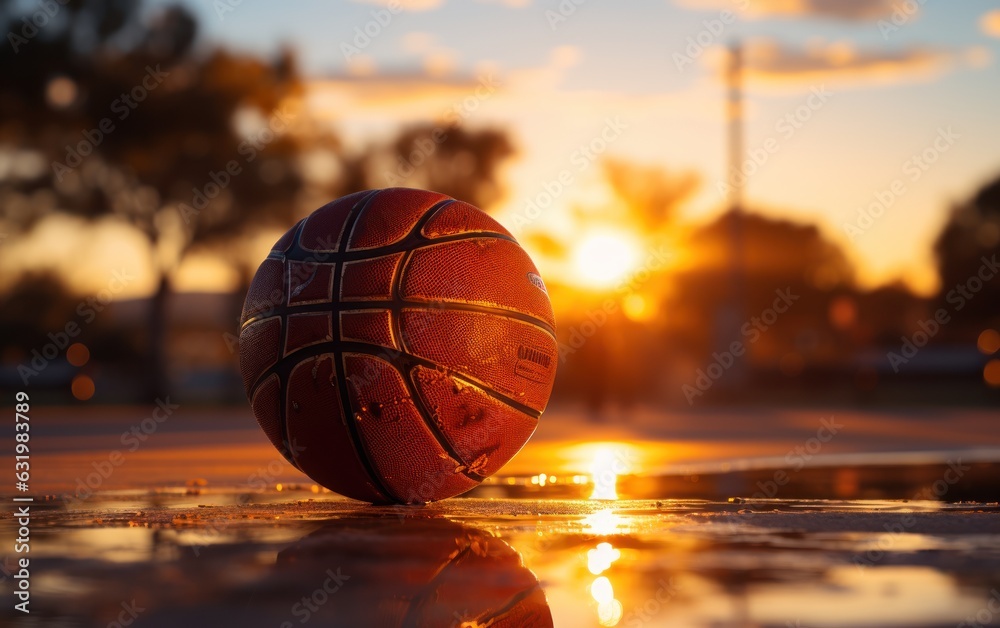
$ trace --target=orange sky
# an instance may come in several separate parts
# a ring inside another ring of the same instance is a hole
[[[675,0],[640,8],[588,5],[564,23],[552,21],[543,5],[529,1],[467,4],[430,0],[409,4],[363,53],[345,59],[336,42],[350,40],[352,24],[365,24],[374,3],[306,4],[285,10],[245,7],[223,17],[194,2],[207,41],[265,53],[283,42],[293,45],[309,78],[304,115],[334,128],[354,148],[389,136],[403,124],[455,118],[471,129],[497,125],[509,130],[520,152],[503,172],[509,194],[492,212],[518,235],[537,229],[571,246],[569,257],[577,256],[606,224],[587,221],[587,209],[613,207],[615,200],[600,173],[601,160],[610,157],[700,177],[701,186],[681,211],[681,225],[705,223],[725,208],[721,185],[727,180],[722,69],[726,56],[723,45],[736,37],[744,41],[748,69],[746,81],[746,198],[750,207],[772,215],[817,223],[857,264],[861,283],[871,286],[901,278],[925,294],[937,287],[931,245],[950,208],[1000,171],[1000,130],[994,111],[1000,85],[996,53],[1000,44],[1000,13],[981,6],[926,7],[892,31],[892,2],[866,0],[835,5],[816,1],[743,3],[720,0]],[[114,222],[88,226],[69,218],[44,219],[36,233],[0,241],[0,285],[9,285],[23,269],[57,267],[81,293],[102,288],[114,270],[126,265],[136,277],[121,296],[140,296],[152,289],[151,254],[143,240]],[[202,255],[187,258],[174,279],[179,290],[225,290],[236,278],[223,259]],[[570,283],[587,271],[570,260],[539,260],[542,273]],[[881,216],[853,238],[846,230],[871,203],[889,204]],[[619,244],[642,245],[643,238],[634,225],[618,224]],[[249,245],[248,259],[261,258],[278,233],[266,233]],[[734,17],[719,34],[703,33],[715,29],[727,9]],[[529,207],[549,195],[553,200],[540,212]],[[322,171],[322,162],[305,165]]]

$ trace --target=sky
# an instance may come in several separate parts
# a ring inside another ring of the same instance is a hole
[[[185,3],[199,17],[203,46],[221,45],[267,57],[290,45],[307,77],[310,109],[354,146],[390,136],[400,125],[457,116],[468,128],[500,126],[510,131],[520,152],[504,173],[510,190],[492,213],[509,226],[523,223],[573,239],[586,237],[570,210],[613,202],[600,173],[600,160],[611,157],[660,168],[673,175],[697,173],[702,183],[681,214],[691,225],[707,222],[726,208],[725,182],[736,181],[727,167],[724,71],[729,43],[741,41],[745,59],[745,205],[757,212],[816,223],[858,265],[860,282],[868,287],[901,279],[923,294],[936,289],[932,244],[952,205],[964,200],[1000,172],[1000,67],[1000,2],[979,0],[650,0],[627,2],[600,0],[405,0],[390,7],[381,0],[279,3],[191,0]],[[534,214],[528,204],[551,192],[555,200]],[[877,203],[872,221],[859,220],[859,211]]]

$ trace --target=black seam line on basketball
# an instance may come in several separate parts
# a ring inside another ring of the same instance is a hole
[[[543,320],[526,313],[497,307],[478,304],[446,301],[420,301],[419,300],[399,299],[353,301],[336,303],[332,311],[336,315],[346,312],[371,310],[402,309],[406,308],[428,310],[462,311],[489,314],[530,324],[540,329],[556,339],[555,330],[550,324]],[[275,315],[289,315],[301,313],[325,313],[331,311],[331,303],[315,303],[293,306],[283,306],[247,319],[242,327]]]
[[[382,246],[348,251],[344,250],[344,243],[345,239],[349,240],[356,225],[356,219],[344,222],[336,250],[311,250],[306,248],[296,239],[293,246],[283,253],[271,251],[268,256],[295,261],[308,261],[321,263],[346,261],[352,259],[362,259],[370,257],[378,257],[385,254],[387,249],[395,249],[404,250],[427,221],[443,207],[456,201],[448,198],[434,204],[419,218],[413,227],[398,241]],[[381,190],[373,190],[357,202],[367,207],[371,199],[375,197]],[[350,211],[354,211],[358,204],[354,205]],[[502,234],[497,234],[498,237],[506,237]]]
[[[478,304],[448,301],[438,301],[402,299],[392,301],[393,306],[407,309],[457,311],[489,314],[499,317],[515,320],[529,324],[538,328],[547,333],[555,340],[556,336],[555,331],[551,324],[530,314],[498,307]],[[369,309],[377,307],[372,301],[372,305],[368,305]]]
[[[448,438],[441,430],[432,416],[426,404],[416,388],[413,378],[416,366],[405,372],[401,372],[405,385],[422,420],[443,451],[459,463],[462,468],[461,473],[478,484],[484,481],[487,477],[468,469],[469,463],[462,457]],[[394,369],[401,368],[393,364]]]
[[[280,452],[285,459],[297,469],[302,470],[295,457],[290,435],[287,426],[288,385],[287,376],[278,375],[278,389],[279,405],[278,411],[279,425],[281,431],[283,448]],[[288,329],[287,320],[283,316],[279,321],[279,338],[278,355],[281,356],[285,353]],[[282,296],[287,295],[290,290],[290,268],[282,263]]]
[[[448,375],[463,382],[483,391],[486,395],[536,420],[540,418],[541,412],[491,388],[487,383],[483,382],[450,368],[446,368]],[[408,367],[419,366],[438,371],[443,366],[433,361],[410,354],[402,353],[395,357],[409,362]]]
[[[331,342],[332,350],[344,422],[358,459],[373,486],[384,498],[392,502],[403,503],[399,496],[389,490],[380,473],[375,468],[355,419],[355,415],[351,406],[350,394],[347,384],[342,344]],[[354,225],[379,192],[375,191],[359,200],[352,208],[343,228],[337,247],[338,251],[344,248],[346,240]],[[335,266],[332,287],[334,298],[338,295],[343,276],[343,264]],[[333,338],[339,338],[341,334],[339,316],[331,315],[331,329],[334,333]]]
[[[310,252],[301,246],[301,237],[311,215],[298,221],[290,244],[285,252],[276,252],[272,250],[266,258],[282,262],[283,272],[286,260],[324,263],[329,256],[336,252]],[[348,215],[336,245],[337,249],[343,248],[349,229],[380,190],[371,190],[358,199],[348,211]],[[273,304],[267,309],[249,317],[240,324],[240,333],[252,323],[276,316],[284,317],[297,311],[287,304],[288,293],[282,293],[282,304]],[[332,303],[320,303],[322,312],[331,311],[331,329],[334,339],[339,337],[339,318],[332,309]],[[339,278],[337,264],[332,270],[332,297],[336,298]],[[281,347],[276,364],[284,358],[284,330],[282,325],[281,336]],[[250,391],[254,391],[264,378],[259,376]],[[299,258],[296,254],[306,254],[306,258]],[[284,271],[281,284],[284,286]],[[289,256],[294,251],[296,256]]]
[[[351,208],[336,244],[336,250],[332,251],[319,250],[313,251],[306,248],[301,244],[301,237],[305,227],[312,215],[305,218],[302,222],[302,227],[286,252],[278,252],[272,251],[268,254],[268,258],[277,259],[284,261],[292,261],[312,263],[333,263],[340,262],[346,239],[358,216],[377,194],[380,190],[372,190],[367,194],[361,197]],[[362,210],[356,212],[360,206]]]
[[[380,498],[398,502],[393,493],[387,490],[374,470],[361,443],[354,424],[345,382],[342,377],[342,366],[338,368],[341,356],[334,353],[334,369],[338,376],[338,386],[342,403],[342,412],[347,412],[343,419],[360,462]],[[284,383],[298,363],[286,360],[285,351],[285,339],[287,330],[281,329],[279,357],[275,364],[265,370],[265,373],[278,373],[279,383],[279,391],[282,406],[279,413],[279,418],[284,439],[288,439],[286,419],[287,408],[286,387]],[[373,191],[360,199],[351,207],[349,219],[355,220],[378,191]],[[291,266],[284,263],[288,258],[285,253],[267,257],[282,262],[282,275],[283,297],[290,292],[286,283],[287,273],[291,273]],[[301,251],[300,240],[308,218],[300,222],[287,251]],[[279,314],[274,311],[287,309],[287,302],[275,307],[266,312],[270,317]],[[331,331],[336,331],[339,337],[339,320],[331,322]],[[253,385],[252,390],[256,389],[266,377],[259,376]],[[335,286],[340,278],[338,273],[334,272],[333,282]],[[341,240],[337,243],[338,249],[343,246],[344,230],[341,235]],[[283,440],[289,452],[293,451],[288,440]],[[295,459],[289,459],[290,463],[301,470]],[[283,316],[282,321],[288,323]]]
[[[451,441],[443,432],[430,412],[423,398],[416,389],[416,385],[412,378],[414,369],[391,361],[394,369],[400,372],[415,408],[423,423],[445,453],[457,461],[461,468],[460,472],[468,478],[478,483],[482,482],[486,478],[477,473],[470,472],[468,468],[470,462],[465,460],[458,452]],[[394,272],[394,276],[391,283],[391,293],[393,297],[393,303],[401,300],[399,296],[403,275],[412,256],[412,250],[404,254]],[[390,315],[394,335],[403,354],[409,354],[409,350],[402,331],[402,309],[394,306]]]
[[[447,198],[438,202],[422,215],[418,219],[405,236],[404,240],[416,239],[425,240],[429,240],[422,233],[424,227],[431,219],[442,211],[446,207],[456,202],[454,198]]]
[[[471,553],[471,545],[466,545],[446,561],[441,564],[429,580],[419,590],[413,597],[408,607],[407,613],[400,622],[400,628],[418,628],[419,623],[415,623],[418,619],[415,613],[423,607],[427,600],[435,591],[437,587],[436,584],[448,567],[455,564]]]
[[[245,328],[254,322],[280,315],[276,310],[287,306],[284,293],[282,296],[283,303],[280,305],[273,305],[267,309],[251,316],[244,320],[241,314],[241,321],[239,326],[238,333],[240,336]],[[295,226],[295,232],[293,233],[292,242],[289,247],[295,246],[304,227],[306,220],[302,218]],[[282,324],[282,328],[279,332],[281,336],[278,357],[279,362],[284,351],[284,330]],[[257,385],[263,380],[259,378],[247,392],[249,400],[256,391]],[[282,284],[284,287],[284,264],[282,264]],[[271,259],[270,254],[267,259]],[[283,425],[281,430],[284,432]]]
[[[285,252],[299,246],[300,240],[306,224],[308,220],[308,217],[302,219],[297,223],[295,232],[294,232],[290,243]]]
[[[537,582],[536,584],[513,595],[508,602],[495,611],[487,611],[475,618],[476,624],[485,625],[490,625],[495,621],[512,612],[515,606],[541,588]]]
[[[242,332],[249,324],[275,315],[275,310],[286,305],[286,298],[284,294],[281,295],[281,304],[277,304],[271,303],[268,308],[244,319],[242,313],[240,315],[240,326],[239,331]],[[284,253],[278,253],[271,251],[264,259],[265,263],[268,259],[282,262],[282,268],[281,285],[285,286],[284,265]],[[299,241],[299,235],[306,223],[304,218],[295,224],[295,233],[292,234],[292,243],[287,246],[292,247]],[[246,306],[246,297],[244,297],[244,309]],[[246,296],[250,296],[249,290]]]
[[[289,281],[289,292],[284,307],[291,307],[288,303],[293,297],[296,297],[304,291],[316,278],[321,267],[319,264],[313,266],[312,270],[308,277],[303,280],[295,289],[293,294],[291,287],[291,281]],[[290,276],[292,272],[292,265],[288,265],[289,271]]]
[[[381,247],[340,252],[326,251],[311,251],[297,246],[295,250],[291,249],[286,253],[270,252],[266,258],[273,259],[312,263],[337,263],[375,258],[411,250],[416,250],[435,245],[477,239],[496,239],[518,244],[515,238],[499,233],[498,232],[463,232],[431,239],[414,236],[407,236],[392,244]],[[423,243],[419,246],[413,246],[414,241]]]
[[[295,350],[264,371],[258,379],[260,381],[278,368],[283,363],[290,360],[299,360],[316,356],[324,353],[347,352],[369,355],[391,363],[395,360],[402,360],[407,368],[418,365],[433,370],[440,370],[443,366],[431,360],[380,345],[358,341],[341,341],[337,339],[311,345]],[[538,421],[542,412],[526,405],[502,393],[495,391],[487,384],[453,369],[446,368],[448,375],[479,389],[492,398]]]
[[[440,447],[462,467],[462,474],[480,484],[486,478],[468,470],[469,463],[458,453],[450,439],[442,431],[435,421],[412,379],[415,368],[400,364],[398,360],[391,360],[394,369],[399,371],[410,394],[416,409],[426,427],[438,443]],[[402,308],[395,304],[402,300],[400,294],[403,275],[413,254],[413,248],[405,253],[394,271],[394,275],[391,285],[391,295],[394,304],[390,316],[394,333],[402,354],[410,354],[402,329]],[[426,213],[408,235],[419,233],[426,221],[443,209],[448,204],[441,204],[438,208]]]
[[[361,340],[341,340],[339,332],[339,317],[335,315],[334,325],[338,330],[333,339],[301,347],[282,357],[260,374],[251,387],[252,392],[286,359],[297,357],[313,357],[326,352],[345,351],[356,352],[370,355],[392,362],[400,354],[411,365],[416,364],[431,369],[440,369],[442,366],[433,361],[408,352]],[[487,383],[466,375],[453,369],[447,369],[449,374],[457,379],[483,390],[485,394],[537,420],[539,419],[542,413],[513,399],[495,390]],[[389,302],[384,302],[382,309],[383,311]]]
[[[279,408],[278,422],[282,445],[281,447],[274,446],[285,460],[297,469],[301,470],[293,457],[291,444],[287,438],[282,414]],[[253,400],[258,390],[268,378],[265,378],[256,382],[250,397],[251,409],[253,412]],[[280,406],[282,402],[281,396],[282,392],[282,381],[280,375],[276,375],[278,387],[279,405]],[[257,415],[254,410],[253,414]],[[268,439],[270,442],[270,435]]]

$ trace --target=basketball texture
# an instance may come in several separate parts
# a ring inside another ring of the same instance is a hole
[[[241,318],[240,369],[252,410],[266,435],[287,460],[321,485],[348,497],[371,502],[421,503],[446,498],[469,490],[502,467],[529,439],[550,396],[558,358],[552,309],[544,285],[528,255],[501,225],[472,205],[429,191],[396,188],[355,193],[323,206],[284,234],[258,269],[247,294]]]

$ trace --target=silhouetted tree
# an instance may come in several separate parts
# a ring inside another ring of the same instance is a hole
[[[514,155],[515,149],[509,137],[504,131],[496,129],[468,130],[456,125],[438,126],[428,123],[405,129],[384,146],[373,146],[346,166],[344,187],[360,189],[401,186],[428,189],[468,202],[481,208],[488,208],[502,197],[504,192],[499,170],[504,161]]]
[[[604,178],[621,202],[609,209],[616,214],[616,218],[638,226],[645,234],[660,232],[673,226],[679,209],[699,187],[699,178],[691,173],[672,174],[662,168],[646,166],[618,159],[609,159],[602,163]]]
[[[131,224],[148,239],[159,287],[153,299],[150,317],[150,396],[164,395],[165,304],[173,271],[187,252],[202,245],[236,238],[245,229],[290,222],[296,208],[293,200],[303,184],[295,163],[302,151],[296,136],[284,132],[296,114],[283,106],[302,90],[291,54],[286,52],[270,63],[217,50],[198,52],[193,47],[197,30],[194,18],[182,7],[165,8],[146,23],[140,19],[140,3],[117,0],[88,0],[54,5],[56,14],[35,29],[24,29],[41,5],[6,2],[0,8],[0,24],[18,38],[0,49],[0,147],[20,162],[0,180],[0,216],[15,229],[29,229],[49,212],[65,212],[93,219],[110,215]]]
[[[942,338],[973,342],[983,328],[1000,325],[1000,277],[984,279],[996,271],[985,270],[981,276],[980,271],[984,266],[984,259],[992,263],[1000,259],[1000,177],[984,186],[967,202],[953,209],[950,217],[935,242],[935,250],[941,284],[938,305],[951,313],[955,320],[942,331]],[[979,284],[983,285],[979,292],[971,291]]]

